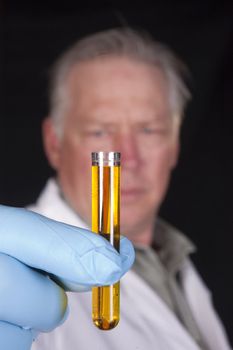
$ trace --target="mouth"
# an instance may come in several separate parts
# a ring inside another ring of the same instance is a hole
[[[141,196],[143,193],[144,195],[145,190],[141,188],[129,188],[125,189],[122,189],[121,192],[121,197],[123,200],[126,199],[131,199]]]

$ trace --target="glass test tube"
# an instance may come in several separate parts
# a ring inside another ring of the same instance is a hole
[[[93,152],[92,155],[92,231],[99,234],[105,238],[119,251],[120,237],[120,153],[116,152]],[[112,285],[100,287],[94,287],[92,291],[92,318],[95,325],[100,329],[105,330],[109,330],[115,327],[119,323],[120,299],[120,281]]]

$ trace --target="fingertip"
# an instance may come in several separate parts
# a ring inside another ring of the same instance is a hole
[[[117,251],[113,247],[108,244],[103,245],[95,248],[96,249],[91,250],[87,253],[81,258],[82,264],[84,268],[85,273],[88,273],[89,276],[92,276],[92,282],[93,280],[92,286],[108,285],[113,283],[120,278],[122,269],[122,263],[121,258]],[[91,278],[89,278],[89,282],[91,282]]]

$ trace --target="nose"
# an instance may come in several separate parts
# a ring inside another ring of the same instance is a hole
[[[136,138],[131,132],[123,132],[119,134],[118,133],[116,140],[116,149],[120,151],[121,153],[121,163],[125,170],[126,169],[135,169],[139,166],[140,162],[140,158],[139,149]]]

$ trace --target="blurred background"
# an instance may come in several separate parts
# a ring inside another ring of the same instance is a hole
[[[44,156],[40,129],[41,121],[48,111],[47,100],[47,85],[48,69],[59,53],[83,35],[115,26],[129,25],[148,30],[155,38],[169,45],[187,64],[191,73],[190,86],[193,96],[192,100],[187,109],[186,116],[181,135],[181,153],[179,163],[174,173],[169,191],[161,210],[160,215],[186,233],[198,245],[198,250],[193,259],[208,286],[212,291],[215,305],[225,325],[231,340],[233,340],[233,302],[232,263],[233,257],[233,183],[233,14],[231,1],[169,0],[157,1],[153,4],[145,0],[129,2],[121,1],[99,1],[94,4],[90,1],[78,1],[74,4],[66,2],[62,5],[55,1],[38,2],[9,0],[0,2],[0,121],[1,125],[0,150],[0,203],[15,206],[23,206],[35,200],[51,171]]]

